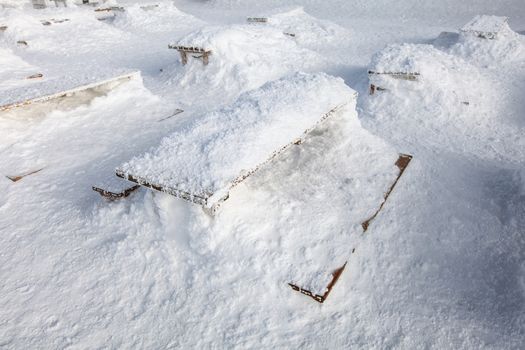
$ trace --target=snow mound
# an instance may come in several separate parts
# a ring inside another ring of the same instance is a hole
[[[228,190],[233,181],[241,174],[253,170],[268,159],[270,155],[301,136],[303,132],[317,123],[323,115],[335,107],[347,103],[355,103],[355,92],[344,84],[342,79],[329,76],[323,73],[313,74],[298,73],[292,76],[265,84],[259,89],[244,94],[230,107],[206,114],[170,136],[163,139],[159,147],[122,165],[120,169],[123,173],[146,178],[150,183],[162,185],[207,198],[219,191]]]
[[[190,15],[179,10],[172,2],[163,2],[156,3],[157,7],[145,10],[143,7],[148,5],[140,4],[136,4],[125,8],[125,12],[118,12],[112,24],[122,30],[129,31],[154,33],[174,31],[175,29],[179,30],[182,28],[189,28],[197,26],[202,26],[204,22]]]
[[[29,5],[30,1],[28,0],[1,0],[0,3],[0,9],[5,8],[22,8],[27,5]]]
[[[525,57],[525,39],[510,28],[507,23],[503,23],[495,39],[487,39],[479,37],[474,32],[461,31],[458,42],[450,47],[449,52],[453,54],[464,58],[477,64],[482,65],[496,66],[502,63],[523,60]]]
[[[324,60],[319,54],[298,46],[294,39],[283,34],[281,30],[266,26],[245,25],[209,26],[201,29],[186,36],[175,44],[192,47],[199,47],[212,51],[208,65],[204,66],[201,60],[195,59],[188,55],[188,63],[183,67],[177,53],[177,63],[165,71],[163,75],[169,84],[176,85],[178,89],[187,89],[189,93],[186,102],[191,103],[199,96],[198,89],[206,90],[208,98],[210,90],[216,90],[222,101],[231,102],[242,92],[257,88],[266,82],[277,79],[291,72],[302,70],[315,70]]]
[[[373,57],[370,70],[382,72],[391,72],[420,73],[413,82],[386,75],[370,75],[370,83],[387,90],[368,98],[365,104],[371,114],[386,124],[395,124],[406,119],[410,124],[417,120],[418,126],[416,133],[431,147],[442,148],[455,152],[471,153],[483,159],[504,159],[514,162],[522,157],[521,152],[516,149],[514,145],[525,145],[525,139],[522,135],[523,125],[522,118],[509,108],[503,109],[505,104],[511,105],[518,100],[516,95],[523,83],[518,77],[522,68],[514,67],[510,68],[501,62],[497,69],[478,65],[462,56],[453,55],[454,50],[445,52],[428,45],[403,44],[390,46]],[[469,38],[465,40],[480,40],[479,47],[483,45],[499,45],[496,40]]]
[[[370,74],[370,82],[383,88],[390,89],[394,89],[401,85],[405,88],[416,89],[427,89],[431,86],[440,86],[443,88],[449,87],[464,81],[473,82],[469,79],[476,76],[475,70],[460,58],[437,49],[433,45],[410,44],[394,44],[388,46],[383,50],[374,55],[369,66],[369,71],[379,74]],[[380,73],[392,73],[417,74],[416,78],[417,82],[406,81],[402,79],[395,79],[389,75]]]
[[[318,50],[342,46],[350,42],[351,35],[349,30],[330,21],[318,19],[306,12],[302,6],[294,9],[272,15],[268,19],[268,25],[275,27],[286,33],[295,34],[295,40],[299,45]]]
[[[124,32],[97,20],[93,11],[80,8],[52,8],[37,11],[38,16],[32,11],[9,10],[4,19],[5,23],[8,27],[3,36],[7,45],[35,55],[49,55],[67,57],[97,52],[104,52],[113,47],[116,43],[131,38],[130,34]],[[49,19],[68,20],[61,23],[54,23],[44,26],[41,22]],[[26,41],[28,46],[16,46],[17,41]],[[71,33],[85,33],[85,35],[71,35]]]

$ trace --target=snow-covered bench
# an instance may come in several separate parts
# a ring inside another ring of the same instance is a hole
[[[256,90],[243,94],[231,107],[204,115],[180,130],[162,140],[160,146],[121,165],[116,172],[118,176],[152,189],[170,194],[201,205],[212,213],[229,197],[230,190],[286,149],[302,139],[322,121],[344,110],[355,114],[356,92],[346,86],[341,79],[322,74],[298,73],[292,76],[268,83]]]
[[[209,57],[212,53],[211,49],[207,49],[200,47],[187,46],[172,44],[168,45],[168,49],[174,49],[178,51],[181,57],[182,65],[186,65],[188,60],[187,57],[188,54],[195,58],[202,59],[204,65],[207,65],[209,62]],[[193,54],[197,54],[197,56],[191,55]]]
[[[121,199],[129,196],[133,192],[137,190],[140,186],[135,184],[131,184],[113,175],[109,176],[101,180],[91,187],[96,192],[97,192],[102,196],[111,200]]]

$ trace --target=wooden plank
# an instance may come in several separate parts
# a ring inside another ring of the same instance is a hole
[[[401,177],[412,159],[411,155],[404,154],[400,154],[398,159],[395,164],[399,168],[399,172],[397,176],[390,187],[384,195],[384,199],[375,213],[371,217],[364,221],[361,225],[363,229],[363,233],[367,231],[371,222],[372,222],[382,209],[387,200]]]
[[[14,182],[18,182],[19,181],[25,177],[35,174],[43,170],[45,168],[40,168],[40,169],[29,171],[25,173],[19,175],[7,176],[5,177]]]
[[[416,81],[420,78],[420,73],[416,72],[378,72],[369,70],[368,73],[369,76],[380,75],[386,75],[395,79],[399,79],[411,81]]]

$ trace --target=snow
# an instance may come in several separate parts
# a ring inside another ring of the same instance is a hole
[[[477,35],[482,34],[492,34],[497,35],[499,31],[507,27],[507,23],[508,17],[482,15],[478,15],[465,25],[461,29],[462,32],[471,32]]]
[[[215,202],[228,196],[228,190],[239,179],[253,172],[273,155],[296,140],[302,138],[303,134],[321,121],[324,115],[337,108],[349,103],[349,110],[355,109],[356,94],[339,79],[322,74],[312,75],[299,73],[264,85],[261,88],[242,95],[234,104],[221,111],[209,113],[199,118],[195,118],[192,123],[164,139],[159,147],[143,155],[138,156],[119,167],[118,171],[127,176],[132,175],[152,184],[181,191],[204,199],[206,205],[211,206],[210,200]]]
[[[97,21],[91,6],[36,10],[29,6],[0,8],[0,23],[10,27],[0,34],[0,86],[4,97],[13,89],[45,82],[23,79],[39,71],[48,79],[66,83],[76,76],[100,77],[123,71],[141,71],[141,76],[104,93],[72,97],[72,109],[47,110],[39,119],[0,114],[0,175],[16,175],[40,168],[44,169],[15,183],[0,177],[0,348],[7,348],[389,348],[520,349],[525,342],[525,153],[523,23],[525,8],[521,0],[418,1],[268,0],[163,1],[163,10],[139,11],[134,5],[153,1],[121,1],[116,5],[129,7],[112,21]],[[228,109],[239,97],[299,71],[339,77],[358,94],[356,119],[353,109],[333,116],[311,132],[302,144],[290,148],[233,189],[221,210],[213,219],[195,205],[169,195],[141,188],[125,200],[109,202],[91,189],[123,163],[159,145],[160,141],[190,126],[204,116]],[[430,46],[441,31],[454,32],[478,14],[509,16],[508,25],[493,41],[459,33]],[[368,94],[372,57],[386,66],[408,63],[421,70],[420,80],[412,81],[385,78],[389,90]],[[183,67],[177,52],[167,45],[198,37],[216,45],[208,66],[193,58]],[[363,235],[360,223],[375,210],[396,169],[392,167],[398,152],[415,156],[378,216]],[[332,271],[347,261],[346,269],[323,305],[291,289],[289,281],[321,291]],[[246,24],[246,17],[268,16],[267,24]],[[69,18],[68,22],[42,26],[40,19]],[[163,121],[179,107],[185,112]],[[28,40],[28,47],[15,45],[17,40]],[[239,40],[227,44],[228,32]],[[281,33],[293,29],[296,38]]]

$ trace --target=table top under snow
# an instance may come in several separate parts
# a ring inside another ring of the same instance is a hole
[[[495,16],[485,15],[478,15],[465,25],[461,29],[462,32],[487,33],[497,33],[502,30],[507,23],[508,17]]]
[[[204,205],[209,205],[227,197],[229,189],[286,147],[320,122],[327,113],[336,107],[351,103],[354,109],[356,93],[344,84],[343,80],[320,73],[316,74],[296,73],[298,74],[265,84],[261,88],[245,93],[231,107],[206,114],[161,141],[160,146],[121,165],[117,170],[120,177],[137,179],[139,183],[156,185],[152,187]]]
[[[58,97],[66,93],[73,93],[79,91],[96,87],[132,77],[139,76],[139,72],[120,72],[100,73],[95,76],[83,74],[77,75],[73,73],[66,76],[43,77],[41,80],[26,80],[22,85],[8,89],[0,89],[0,110],[13,107],[31,102],[43,101]]]

